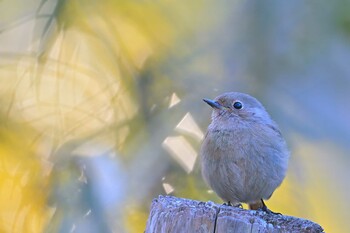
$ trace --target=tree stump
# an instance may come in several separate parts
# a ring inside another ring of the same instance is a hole
[[[261,211],[249,210],[245,210],[240,208],[216,204],[212,202],[203,202],[169,196],[160,196],[153,200],[150,213],[147,224],[145,233],[184,233],[189,232],[212,233],[220,233],[233,232],[242,233],[246,232],[253,233],[265,233],[263,232],[274,233],[294,232],[303,233],[315,233],[324,232],[321,226],[308,220],[289,216],[269,214]]]

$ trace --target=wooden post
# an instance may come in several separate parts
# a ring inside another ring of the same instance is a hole
[[[185,233],[189,232],[210,233],[224,233],[229,232],[246,233],[282,233],[286,232],[311,233],[315,233],[324,232],[321,226],[308,220],[289,216],[269,214],[261,211],[245,210],[240,208],[221,205],[216,204],[212,202],[203,202],[169,196],[160,196],[153,200],[149,217],[145,233]]]

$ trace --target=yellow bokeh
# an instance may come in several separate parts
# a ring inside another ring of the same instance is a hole
[[[30,145],[30,140],[28,140],[32,135],[29,130],[25,130],[17,125],[12,124],[2,119],[2,123],[0,127],[0,155],[1,159],[0,168],[0,232],[34,232],[42,232],[49,218],[50,212],[46,205],[47,195],[47,178],[44,174],[45,167],[40,158],[35,155],[35,145]]]

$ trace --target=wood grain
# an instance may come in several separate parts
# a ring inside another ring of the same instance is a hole
[[[321,226],[308,220],[289,216],[268,214],[262,211],[246,210],[239,208],[216,204],[212,202],[203,202],[169,196],[160,196],[153,200],[146,228],[146,233],[177,233],[188,232],[211,233],[222,233],[226,232],[249,233],[283,233],[287,232],[314,233],[324,232]]]

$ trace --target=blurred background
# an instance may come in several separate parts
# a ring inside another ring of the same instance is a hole
[[[267,203],[271,210],[312,220],[323,226],[327,232],[349,232],[350,160],[350,2],[345,0],[278,1],[240,0],[228,1],[186,0],[2,0],[0,6],[0,232],[144,232],[152,199],[161,194],[167,194],[204,201],[222,202],[206,185],[201,178],[198,157],[200,143],[210,121],[211,110],[201,99],[205,97],[212,98],[226,91],[246,92],[258,98],[279,125],[289,145],[292,155],[286,180]]]

